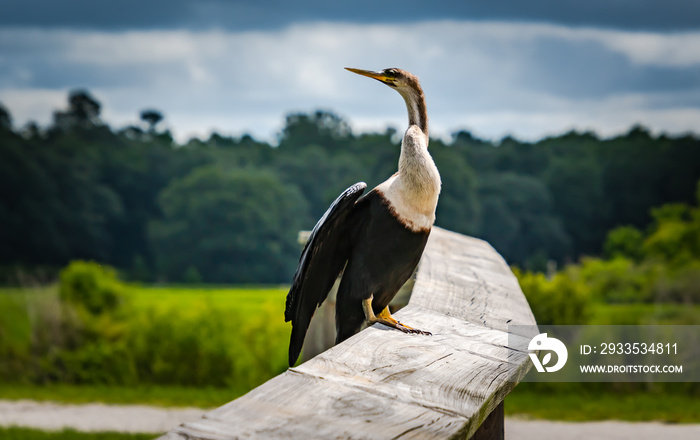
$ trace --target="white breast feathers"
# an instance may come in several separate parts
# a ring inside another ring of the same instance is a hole
[[[385,198],[394,214],[406,227],[416,232],[430,230],[435,220],[435,213],[441,186],[440,176],[436,167],[423,142],[414,142],[416,138],[410,139],[406,136],[402,145],[402,150],[399,165],[399,172],[375,188]]]

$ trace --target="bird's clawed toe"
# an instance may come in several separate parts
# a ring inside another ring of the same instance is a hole
[[[432,334],[431,332],[425,331],[407,326],[399,322],[398,322],[399,329],[405,332],[405,333],[416,334],[426,335],[431,336]]]
[[[389,320],[382,317],[378,317],[375,322],[377,322],[398,330],[404,333],[409,334],[432,335],[432,333],[418,329],[405,325],[398,321],[393,318]]]
[[[411,332],[411,333],[424,335],[428,336],[432,336],[432,333],[430,332],[417,329],[413,329]]]
[[[411,334],[432,335],[430,332],[419,330],[403,324],[396,320],[391,314],[388,307],[386,307],[376,316],[372,310],[372,296],[369,298],[363,301],[363,307],[366,317],[370,324],[379,323],[406,333]]]

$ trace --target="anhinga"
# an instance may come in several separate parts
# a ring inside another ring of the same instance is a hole
[[[336,311],[337,344],[357,333],[366,319],[370,324],[378,322],[407,333],[430,334],[402,324],[391,316],[387,305],[412,274],[420,259],[433,224],[441,183],[438,171],[428,151],[428,121],[424,94],[416,76],[400,69],[390,68],[377,72],[348,68],[352,72],[378,80],[399,92],[407,104],[409,124],[402,141],[397,173],[362,197],[367,184],[360,182],[345,190],[332,204],[315,226],[303,251],[286,300],[285,320],[293,323],[289,352],[289,366],[293,365],[299,356],[310,321],[316,308],[321,305],[339,274],[345,268],[337,294]]]

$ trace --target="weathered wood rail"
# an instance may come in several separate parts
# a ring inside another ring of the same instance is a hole
[[[206,414],[201,420],[183,425],[163,436],[161,440],[207,439],[216,440],[245,438],[276,439],[429,439],[462,438],[503,439],[503,400],[531,366],[528,354],[509,347],[508,325],[535,325],[535,319],[516,279],[503,259],[488,243],[435,227],[420,263],[409,303],[395,315],[400,321],[432,332],[433,336],[407,335],[380,325],[374,325],[359,334],[274,378],[244,396]]]

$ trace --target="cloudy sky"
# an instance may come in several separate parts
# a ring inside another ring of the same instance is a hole
[[[236,135],[248,132],[261,139],[274,140],[288,112],[329,109],[348,119],[356,131],[383,130],[386,126],[405,127],[405,111],[399,95],[377,82],[343,71],[344,66],[373,69],[400,67],[419,75],[426,93],[432,133],[444,136],[465,128],[480,136],[497,140],[508,133],[529,141],[574,129],[594,130],[605,137],[627,131],[632,124],[641,123],[660,133],[700,132],[700,3],[686,0],[591,0],[584,2],[530,0],[489,1],[361,0],[341,3],[316,0],[272,1],[199,0],[189,1],[3,0],[0,4],[0,100],[10,111],[17,127],[32,119],[48,125],[53,110],[64,108],[68,90],[87,87],[103,105],[103,118],[114,127],[137,123],[139,110],[156,107],[166,115],[166,123],[181,141],[192,135],[206,136],[212,131]]]

